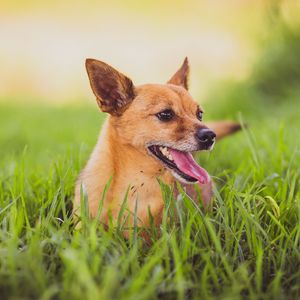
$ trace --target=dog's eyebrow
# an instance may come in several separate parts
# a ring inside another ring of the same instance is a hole
[[[204,111],[202,107],[199,106],[201,105],[197,105],[197,111],[199,111],[203,113],[204,113]]]
[[[142,112],[146,112],[150,110],[153,106],[152,104],[149,104],[147,105],[141,109]]]
[[[173,103],[170,101],[155,101],[155,102],[147,105],[141,110],[144,112],[150,112],[155,109],[157,112],[161,111],[165,109],[173,109]]]
[[[168,99],[163,97],[164,98],[158,98],[160,97],[156,98],[155,98],[151,100],[151,104],[149,104],[153,106],[162,104],[166,106],[172,106],[173,104],[173,102],[172,101]]]

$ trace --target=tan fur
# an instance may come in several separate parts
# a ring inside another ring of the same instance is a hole
[[[150,155],[147,149],[148,144],[154,142],[162,142],[183,151],[196,151],[195,129],[207,127],[197,119],[196,114],[201,107],[193,100],[187,89],[188,64],[187,60],[167,84],[148,84],[137,87],[133,87],[131,80],[111,67],[95,60],[87,60],[87,68],[92,88],[101,109],[110,113],[102,129],[96,146],[87,164],[79,176],[76,186],[74,206],[76,212],[80,206],[81,186],[88,198],[89,211],[92,217],[96,216],[102,194],[107,183],[112,178],[111,184],[103,204],[103,208],[100,218],[102,223],[107,224],[110,213],[113,220],[117,219],[122,203],[127,191],[128,195],[127,205],[128,211],[133,213],[137,204],[137,215],[141,226],[149,226],[149,216],[148,211],[150,210],[156,224],[160,223],[164,204],[158,179],[165,183],[170,185],[174,184],[175,180],[171,173],[157,159]],[[240,126],[236,123],[220,122],[211,124],[218,136],[222,137],[231,133]],[[166,123],[159,121],[156,116],[157,112],[170,107],[176,114],[176,120]],[[129,217],[128,222],[132,223],[133,217]],[[101,85],[98,80],[102,80]]]

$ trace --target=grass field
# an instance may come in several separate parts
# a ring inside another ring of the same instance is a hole
[[[123,240],[121,227],[104,231],[97,221],[84,217],[82,230],[75,230],[70,213],[75,178],[86,160],[96,140],[104,115],[98,112],[97,106],[67,106],[59,108],[36,105],[2,104],[0,108],[0,299],[216,299],[300,299],[300,198],[299,93],[293,93],[281,100],[265,99],[247,89],[234,88],[229,92],[205,103],[206,113],[205,118],[225,118],[240,119],[249,124],[247,129],[217,144],[214,151],[209,154],[200,154],[198,158],[213,177],[216,185],[214,206],[212,212],[204,213],[201,205],[184,196],[181,202],[175,202],[168,187],[162,187],[165,196],[166,206],[160,239],[153,234],[153,245],[144,245],[134,229],[129,241]],[[176,210],[180,218],[173,217]]]

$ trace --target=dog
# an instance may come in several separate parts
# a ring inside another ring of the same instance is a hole
[[[188,91],[189,62],[187,57],[179,69],[166,84],[147,84],[135,86],[129,78],[104,62],[93,59],[87,59],[85,63],[91,87],[101,111],[109,114],[103,126],[97,143],[86,165],[80,174],[76,184],[74,206],[75,212],[80,208],[82,195],[86,195],[88,204],[89,216],[96,218],[103,193],[106,189],[105,196],[99,216],[102,223],[107,225],[111,220],[117,220],[125,197],[127,197],[127,224],[133,224],[133,215],[136,215],[139,226],[144,227],[150,226],[150,219],[157,227],[161,222],[164,205],[160,182],[174,186],[178,180],[185,188],[187,192],[194,197],[193,184],[198,184],[201,192],[201,197],[206,207],[210,204],[212,195],[212,181],[207,171],[198,165],[195,161],[192,154],[197,151],[212,150],[216,140],[233,133],[241,128],[239,123],[231,121],[220,121],[209,123],[203,123],[203,109],[191,96]]]

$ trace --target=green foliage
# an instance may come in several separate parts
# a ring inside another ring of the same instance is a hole
[[[181,201],[175,201],[170,187],[161,185],[165,201],[163,222],[158,232],[154,227],[148,230],[153,244],[145,244],[138,234],[138,228],[132,228],[128,241],[123,236],[124,227],[121,214],[115,227],[105,230],[96,219],[91,220],[85,208],[79,213],[82,223],[81,229],[76,229],[71,211],[74,183],[95,142],[103,117],[95,107],[64,107],[60,108],[18,105],[1,105],[0,110],[0,299],[229,299],[300,299],[300,204],[299,89],[295,87],[294,78],[299,78],[298,57],[298,40],[288,36],[280,47],[269,52],[270,57],[261,60],[261,67],[256,67],[249,82],[218,85],[208,102],[204,104],[206,111],[205,119],[238,119],[247,124],[247,129],[217,144],[213,153],[199,153],[199,162],[214,176],[215,188],[215,199],[213,209],[205,213],[201,204],[189,199],[183,192]],[[121,213],[126,210],[126,198]]]
[[[273,34],[272,38],[266,41],[267,44],[260,59],[256,64],[251,80],[254,88],[258,90],[265,95],[275,100],[279,100],[291,91],[298,87],[300,78],[300,62],[299,58],[300,48],[300,32],[289,29],[286,25],[282,25],[277,29],[276,34]]]
[[[300,208],[299,175],[299,144],[296,139],[300,122],[295,115],[298,108],[297,98],[288,100],[289,104],[272,107],[258,106],[254,112],[243,109],[252,105],[235,97],[227,100],[228,111],[220,113],[217,108],[210,114],[216,117],[233,115],[239,109],[244,120],[251,123],[250,128],[219,143],[211,154],[200,154],[199,159],[214,177],[216,185],[213,211],[205,213],[200,203],[195,203],[184,194],[181,201],[174,201],[170,187],[162,187],[167,202],[159,237],[154,228],[149,231],[154,243],[150,245],[143,243],[136,230],[132,230],[130,240],[124,240],[122,222],[106,231],[94,220],[90,220],[85,212],[81,214],[84,226],[78,230],[74,230],[73,218],[70,212],[75,179],[93,146],[101,123],[101,116],[95,108],[81,107],[49,108],[45,107],[1,106],[0,149],[1,153],[0,190],[0,292],[2,299],[166,299],[261,298],[266,299],[295,298],[300,296]]]

